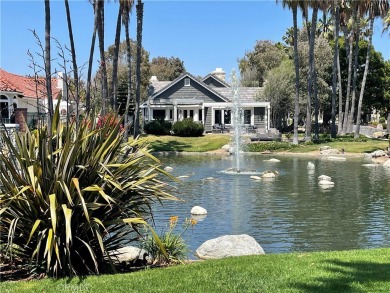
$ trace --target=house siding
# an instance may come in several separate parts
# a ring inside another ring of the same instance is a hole
[[[255,107],[254,110],[254,125],[259,128],[266,128],[265,112],[265,108],[263,107]]]
[[[191,98],[193,99],[204,100],[204,102],[224,102],[223,100],[213,93],[209,91],[198,83],[191,79],[190,86],[184,86],[184,78],[177,83],[154,98],[155,102],[162,99],[169,100],[172,104],[174,99],[186,99]]]

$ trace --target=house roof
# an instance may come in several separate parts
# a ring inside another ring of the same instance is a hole
[[[34,78],[22,76],[10,73],[0,68],[0,91],[10,92],[14,92],[26,97],[32,98],[36,98],[37,94],[40,99],[45,99],[46,91],[44,78],[38,78],[37,86]],[[52,94],[54,99],[56,99],[61,91],[61,88],[58,87],[58,78],[52,78]]]
[[[228,102],[229,100],[224,96],[219,93],[220,92],[215,91],[216,88],[212,88],[210,87],[206,84],[199,80],[191,74],[187,72],[179,76],[179,77],[172,81],[167,83],[164,87],[160,88],[160,90],[154,92],[151,96],[152,99],[159,95],[163,92],[167,90],[185,78],[188,77],[198,84],[203,87],[217,96],[221,99]],[[156,82],[156,81],[152,83],[153,87]]]
[[[243,103],[249,103],[256,102],[254,98],[256,97],[256,95],[263,91],[263,88],[259,87],[239,87],[238,91],[239,91],[240,98],[240,102]],[[233,91],[232,88],[214,88],[214,90],[218,92],[225,97],[232,101],[234,99],[233,95]]]
[[[228,83],[217,77],[212,73],[211,73],[207,75],[202,79],[203,82],[207,80],[208,78],[212,78],[218,82],[226,87],[230,87],[230,85]]]

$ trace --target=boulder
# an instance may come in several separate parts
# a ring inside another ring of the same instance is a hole
[[[376,131],[378,132],[374,132],[372,136],[374,138],[382,138],[385,134],[385,132],[381,131]]]
[[[335,183],[329,180],[320,180],[318,184],[321,186],[334,186],[335,184]]]
[[[307,169],[315,169],[315,167],[314,163],[310,162],[308,162]]]
[[[125,262],[132,262],[138,259],[142,259],[144,255],[144,254],[148,254],[146,250],[137,247],[129,246],[125,246],[125,247],[112,251],[109,252],[110,256],[113,257],[115,261],[120,263]],[[150,263],[151,259],[150,257],[146,257],[146,258]]]
[[[259,176],[256,176],[252,175],[251,177],[250,175],[250,179],[256,180],[260,180],[263,179]]]
[[[205,242],[197,249],[195,254],[201,259],[216,259],[235,256],[254,255],[258,255],[265,254],[263,249],[256,241],[254,238],[245,234],[240,235],[227,235],[212,239]]]
[[[276,178],[276,174],[274,173],[266,173],[262,175],[262,178],[267,179],[272,179]]]
[[[227,151],[225,152],[230,152],[230,150],[231,146],[229,144],[225,144],[227,145],[222,146],[222,150]]]
[[[320,151],[320,154],[323,155],[330,155],[339,154],[339,150],[335,149],[327,149]]]
[[[327,157],[328,160],[335,161],[346,161],[346,158],[344,157],[340,157],[331,156]]]
[[[379,157],[386,156],[386,152],[382,150],[377,150],[373,152],[372,151],[371,156],[374,158]]]
[[[331,177],[326,175],[321,175],[317,178],[321,181],[322,180],[326,180],[331,181]]]
[[[383,167],[390,168],[390,159],[389,159],[383,163]]]
[[[167,166],[163,169],[168,172],[174,171],[173,170],[173,168],[169,166]]]
[[[272,159],[266,160],[264,161],[273,162],[280,162],[280,160],[274,158],[270,158]]]
[[[207,214],[207,210],[205,208],[198,206],[194,206],[191,210],[191,214],[196,215],[203,215]]]
[[[331,147],[329,146],[321,146],[320,149],[320,151],[327,150],[331,149]]]

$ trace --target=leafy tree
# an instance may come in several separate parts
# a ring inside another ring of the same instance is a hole
[[[153,58],[151,62],[151,76],[155,76],[159,79],[157,80],[166,81],[171,81],[175,79],[185,72],[186,70],[184,66],[184,62],[179,59],[180,58],[170,57],[171,58],[164,57],[158,56],[160,57]]]
[[[241,75],[245,75],[249,70],[255,70],[256,74],[255,80],[252,81],[252,86],[262,86],[265,80],[265,76],[267,71],[280,65],[283,59],[287,57],[285,52],[281,48],[271,41],[267,40],[259,40],[261,41],[256,41],[256,43],[253,51],[246,52],[244,57],[238,60]]]
[[[150,67],[149,56],[149,52],[142,48],[141,53],[141,61],[140,65],[141,75],[141,101],[146,100],[147,96],[147,89],[149,85],[149,81],[151,76]],[[122,41],[119,46],[118,71],[118,85],[123,83],[127,83],[128,79],[127,74],[128,74],[126,45],[126,41]],[[131,83],[134,84],[136,83],[136,54],[137,46],[135,41],[130,40],[131,60]],[[109,78],[111,82],[110,78],[112,70],[112,64],[113,56],[116,46],[112,45],[107,48],[106,54],[107,70]],[[135,97],[136,91],[136,87],[131,87],[131,96]]]
[[[295,77],[293,60],[284,60],[279,66],[272,69],[267,72],[264,90],[259,97],[260,100],[265,100],[271,102],[272,118],[272,123],[276,128],[281,129],[286,126],[287,118],[289,117],[289,113],[294,109],[294,79]]]

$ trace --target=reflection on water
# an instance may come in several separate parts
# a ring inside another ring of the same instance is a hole
[[[307,169],[308,159],[301,157],[277,157],[282,161],[276,164],[264,161],[267,157],[258,155],[248,155],[243,158],[243,167],[258,172],[275,169],[280,174],[275,180],[269,181],[262,180],[256,181],[250,179],[250,175],[231,176],[220,172],[232,166],[231,157],[207,156],[192,155],[194,156],[176,156],[160,157],[164,164],[173,167],[172,175],[176,176],[187,175],[177,186],[176,195],[185,202],[164,202],[164,207],[158,204],[154,205],[157,226],[166,223],[171,215],[177,215],[183,220],[191,217],[190,212],[192,207],[198,205],[207,209],[208,215],[186,234],[190,249],[194,252],[205,240],[228,234],[248,234],[254,237],[267,253],[274,253],[300,251],[339,250],[390,246],[390,178],[388,170],[381,166],[373,167],[363,166],[365,162],[361,159],[349,159],[345,162],[330,161],[310,158],[315,165],[313,170]],[[318,186],[318,178],[321,174],[331,176],[335,186],[325,189]]]

